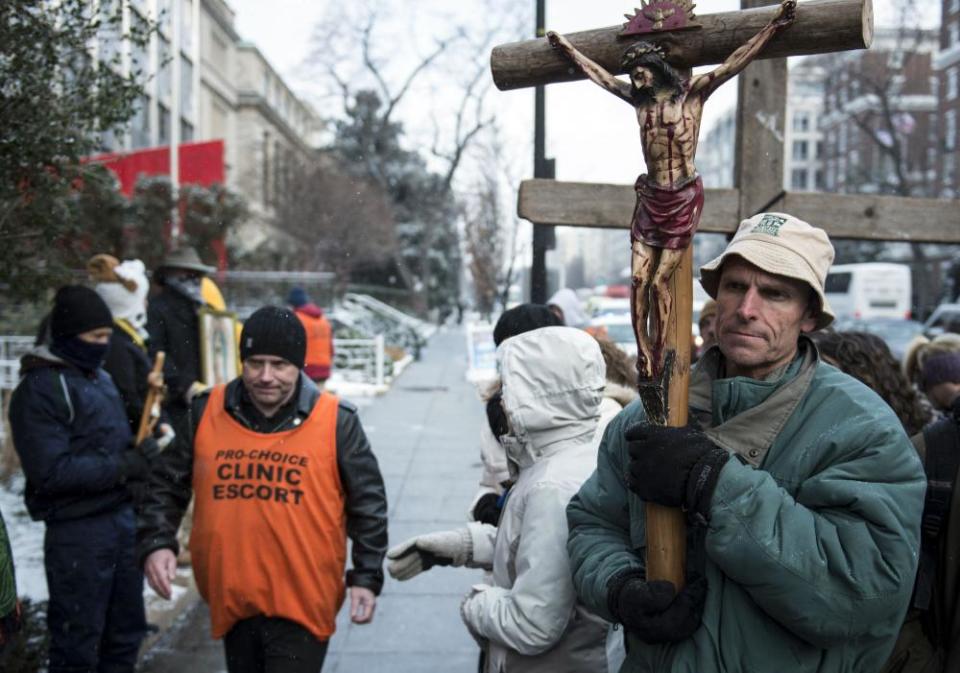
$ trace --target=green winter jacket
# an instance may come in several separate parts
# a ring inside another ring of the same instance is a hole
[[[799,355],[778,380],[717,379],[722,357],[714,347],[691,376],[690,411],[715,443],[736,454],[723,468],[710,506],[709,524],[698,545],[688,542],[688,559],[696,559],[709,584],[702,623],[692,638],[673,644],[649,645],[627,633],[624,672],[726,673],[878,671],[892,648],[912,592],[925,487],[924,470],[897,417],[875,393],[854,379],[819,361],[814,344],[802,337]],[[607,583],[612,576],[625,568],[643,568],[645,545],[644,504],[626,488],[624,479],[629,459],[623,430],[645,417],[640,403],[632,403],[609,424],[599,451],[597,469],[567,507],[570,532],[568,544],[575,587],[582,601],[603,617],[614,620],[607,607]]]

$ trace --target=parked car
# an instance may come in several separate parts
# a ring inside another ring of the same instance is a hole
[[[832,266],[825,282],[825,295],[838,318],[865,319],[878,317],[901,319],[910,317],[911,287],[910,267],[904,264],[884,263],[857,263]]]
[[[928,319],[923,325],[923,332],[927,337],[932,338],[947,332],[960,333],[960,303],[945,303],[937,307]]]
[[[608,297],[601,297],[593,296],[587,302],[587,310],[590,315],[598,318],[602,316],[613,315],[626,315],[629,321],[630,302],[630,298]]]
[[[860,319],[839,319],[833,328],[839,331],[855,331],[873,334],[883,339],[897,360],[902,360],[907,346],[917,336],[922,334],[925,326],[917,321],[907,319],[885,318],[862,318]]]

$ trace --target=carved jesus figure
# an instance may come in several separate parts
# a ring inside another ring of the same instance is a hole
[[[562,36],[552,31],[547,33],[550,44],[567,56],[589,79],[633,106],[640,126],[641,144],[647,172],[638,178],[635,185],[637,200],[631,224],[632,257],[631,266],[633,287],[631,297],[632,322],[638,345],[638,371],[641,381],[652,381],[660,378],[665,348],[666,324],[673,306],[668,284],[696,230],[703,207],[703,186],[694,164],[694,160],[704,103],[712,92],[747,66],[776,33],[794,21],[796,0],[783,0],[773,20],[752,38],[732,53],[727,60],[711,72],[687,79],[667,63],[662,48],[645,42],[635,43],[626,50],[621,61],[621,69],[629,74],[630,82],[621,80],[581,53]]]

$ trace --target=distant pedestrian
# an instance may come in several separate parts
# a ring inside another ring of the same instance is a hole
[[[510,338],[497,350],[503,384],[503,403],[509,432],[503,437],[513,483],[497,527],[476,522],[459,529],[417,536],[389,550],[389,572],[404,581],[435,565],[471,566],[492,569],[492,584],[476,585],[461,603],[461,616],[469,632],[487,652],[485,672],[601,673],[607,670],[605,643],[608,625],[577,601],[565,548],[567,533],[565,511],[568,501],[595,467],[597,441],[596,430],[605,382],[604,362],[596,341],[585,332],[567,327],[545,327]]]
[[[242,375],[199,396],[192,401],[191,426],[163,455],[152,475],[147,497],[139,515],[138,548],[149,584],[162,596],[170,599],[178,549],[177,529],[192,494],[196,500],[190,545],[194,574],[200,594],[210,605],[213,638],[223,638],[229,673],[315,673],[320,670],[343,598],[347,537],[352,541],[353,568],[345,573],[353,623],[370,623],[383,582],[382,563],[387,541],[387,507],[382,477],[353,405],[321,390],[303,373],[307,338],[299,319],[288,309],[265,307],[255,311],[244,324],[241,340]]]
[[[587,326],[589,318],[582,308],[580,300],[572,289],[567,288],[563,288],[554,293],[547,302],[547,306],[554,312],[564,325],[572,327],[582,328]]]
[[[716,343],[716,330],[717,304],[715,300],[710,299],[706,301],[701,309],[698,321],[699,334],[702,341],[698,351],[700,356]]]
[[[49,594],[47,618],[50,636],[49,673],[88,671],[132,672],[145,630],[142,577],[135,558],[135,518],[128,486],[146,475],[160,448],[152,437],[132,448],[133,436],[118,391],[102,368],[114,323],[107,306],[96,292],[83,286],[66,286],[58,290],[50,319],[51,342],[32,351],[22,359],[21,380],[12,396],[9,414],[14,445],[26,475],[25,503],[33,519],[45,521],[44,561]]]
[[[332,327],[321,308],[312,302],[303,288],[295,287],[290,290],[286,301],[293,309],[305,329],[307,340],[307,347],[304,373],[312,380],[321,387],[331,377],[334,353],[334,344]]]

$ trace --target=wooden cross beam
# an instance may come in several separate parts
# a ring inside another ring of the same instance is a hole
[[[766,209],[789,213],[824,229],[832,238],[935,243],[960,243],[960,207],[957,200],[901,197],[859,194],[853,195],[786,191]],[[628,229],[636,199],[633,185],[602,184],[535,179],[522,181],[519,192],[518,215],[536,224],[578,227]],[[706,189],[706,206],[698,231],[733,235],[740,220],[755,213],[740,213],[740,189]]]
[[[795,24],[766,47],[759,58],[773,58],[869,48],[873,37],[873,17],[871,0],[811,0],[798,4]],[[682,68],[720,63],[745,41],[759,31],[774,15],[776,8],[761,8],[697,16],[701,29],[643,35],[643,39],[664,46],[671,65]],[[500,45],[491,52],[491,70],[495,84],[501,91],[583,79],[583,75],[549,45],[545,38]],[[612,73],[620,73],[620,60],[625,45],[639,38],[617,38],[622,26],[612,27],[569,34],[567,38],[583,53]]]

